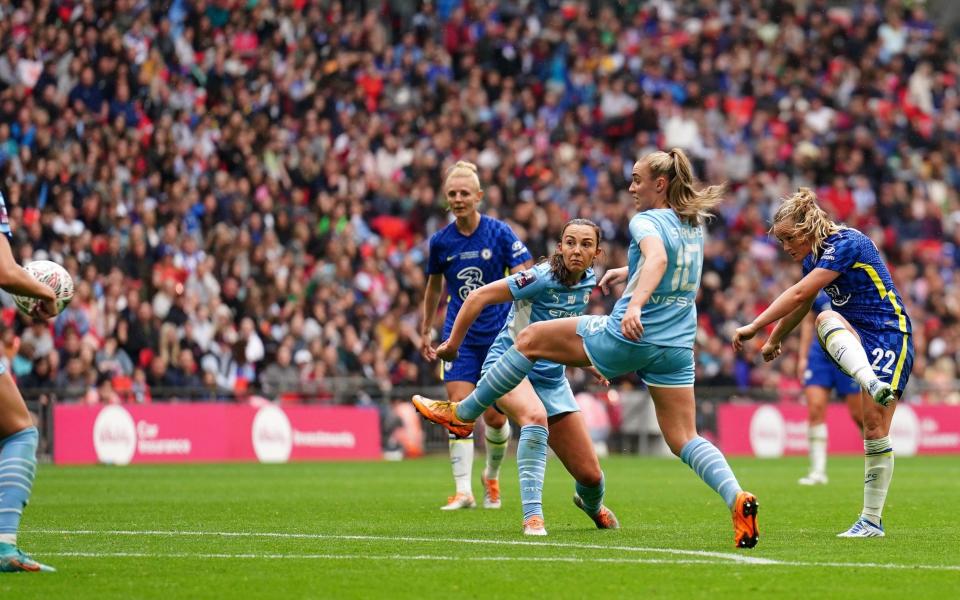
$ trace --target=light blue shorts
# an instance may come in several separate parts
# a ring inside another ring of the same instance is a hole
[[[579,319],[577,332],[583,340],[584,348],[593,365],[606,377],[610,379],[633,371],[637,372],[643,382],[649,385],[664,387],[692,387],[695,379],[695,364],[693,350],[688,348],[660,346],[646,343],[634,344],[623,341],[607,331],[607,316],[584,316]]]

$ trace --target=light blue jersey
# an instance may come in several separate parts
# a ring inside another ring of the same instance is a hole
[[[489,350],[484,366],[484,371],[504,352],[513,345],[520,332],[531,323],[582,315],[588,304],[590,296],[597,283],[593,269],[588,269],[580,281],[569,288],[557,280],[547,261],[526,270],[507,277],[506,281],[514,300],[507,321]],[[538,361],[530,373],[531,382],[537,381],[557,383],[565,381],[564,366],[550,361]]]
[[[631,219],[629,226],[632,241],[628,249],[628,282],[622,297],[618,300],[606,325],[608,332],[626,343],[635,344],[643,343],[666,347],[693,348],[697,324],[697,316],[695,300],[700,281],[703,259],[704,235],[702,227],[689,225],[681,221],[672,209],[654,209],[639,213]],[[641,319],[644,331],[640,342],[634,342],[624,337],[621,330],[621,322],[638,282],[644,259],[640,250],[640,242],[650,234],[662,239],[667,255],[667,266],[660,283],[642,308]]]

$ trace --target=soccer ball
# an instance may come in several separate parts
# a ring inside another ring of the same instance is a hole
[[[74,294],[74,283],[72,278],[65,268],[54,262],[46,260],[39,260],[28,263],[24,268],[31,276],[50,287],[55,291],[57,298],[56,306],[58,315],[72,301]],[[13,295],[14,301],[19,311],[28,316],[35,316],[34,312],[39,300],[35,298],[24,296]]]

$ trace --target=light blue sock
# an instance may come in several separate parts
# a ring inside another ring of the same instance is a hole
[[[701,437],[697,436],[684,445],[680,454],[681,460],[693,469],[698,476],[722,497],[728,506],[732,509],[737,495],[742,489],[722,453],[709,441]]]
[[[23,510],[29,500],[36,469],[36,451],[39,439],[38,430],[34,427],[29,427],[0,441],[0,536],[15,536],[18,530]]]
[[[536,361],[530,361],[514,347],[510,347],[487,371],[479,381],[475,390],[456,406],[456,414],[459,419],[469,421],[475,421],[497,399],[513,389],[523,380],[533,367]]]
[[[586,486],[578,482],[575,485],[576,494],[580,497],[583,502],[584,509],[591,515],[596,515],[603,503],[605,488],[605,481],[602,474],[600,482],[597,486],[591,487]]]
[[[524,522],[532,516],[543,517],[542,506],[542,494],[546,463],[548,432],[546,428],[540,425],[528,425],[521,428],[517,451],[517,458],[522,506]]]

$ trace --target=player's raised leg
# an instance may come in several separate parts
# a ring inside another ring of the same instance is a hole
[[[4,371],[0,371],[0,572],[25,572],[54,571],[52,567],[41,564],[24,553],[17,547],[17,535],[23,511],[29,499],[36,470],[36,452],[39,439],[38,431],[33,425],[21,396],[10,375]]]
[[[876,403],[886,406],[894,399],[894,390],[889,384],[882,381],[875,374],[865,351],[853,327],[836,311],[823,311],[817,317],[817,335],[823,347],[844,372],[856,380]]]
[[[757,544],[759,536],[757,521],[757,500],[753,494],[743,491],[733,472],[722,453],[711,442],[697,435],[695,423],[695,404],[693,387],[665,387],[648,385],[654,402],[658,421],[666,441],[672,452],[678,456],[708,485],[721,496],[732,513],[735,532],[735,546],[749,548]]]

